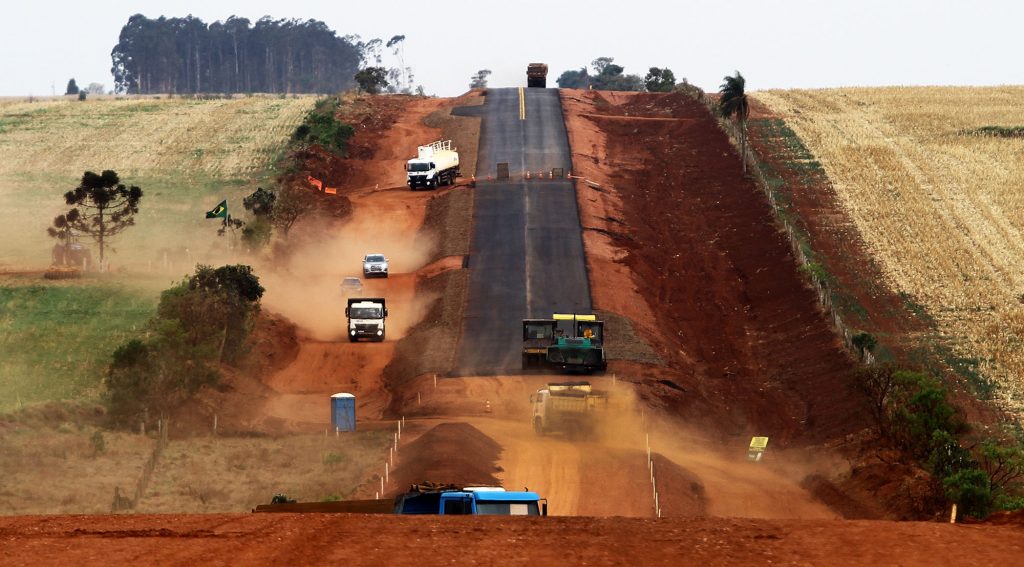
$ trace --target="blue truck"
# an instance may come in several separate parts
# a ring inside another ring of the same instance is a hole
[[[295,502],[279,495],[274,497],[272,504],[258,506],[252,511],[259,513],[346,513],[424,515],[488,515],[547,516],[548,508],[546,499],[531,491],[507,491],[501,487],[487,486],[474,486],[428,483],[411,485],[409,490],[391,499],[355,500],[332,502]]]

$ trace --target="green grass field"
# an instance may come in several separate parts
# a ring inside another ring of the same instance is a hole
[[[8,276],[0,280],[0,326],[4,331],[0,336],[0,412],[11,410],[18,405],[49,400],[97,399],[106,365],[113,349],[128,337],[136,336],[156,308],[157,294],[141,288],[103,281],[51,282]]]

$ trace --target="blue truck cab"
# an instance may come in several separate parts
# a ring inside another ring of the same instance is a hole
[[[547,516],[547,501],[533,491],[508,491],[494,487],[467,487],[458,489],[422,492],[410,492],[397,498],[395,502],[395,514],[467,515],[502,515]]]

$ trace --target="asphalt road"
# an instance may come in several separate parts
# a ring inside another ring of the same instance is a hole
[[[574,187],[570,181],[523,180],[523,171],[549,171],[553,168],[571,169],[570,154],[557,89],[489,89],[483,111],[476,177],[480,180],[496,174],[496,163],[509,163],[510,177],[507,181],[478,181],[475,197],[473,242],[469,261],[470,285],[455,373],[462,375],[512,373],[520,371],[522,342],[521,319],[531,317],[549,317],[554,313],[590,313],[590,294]]]

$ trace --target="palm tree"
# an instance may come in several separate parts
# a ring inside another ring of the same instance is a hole
[[[721,115],[726,118],[731,118],[739,123],[739,135],[741,146],[741,158],[744,174],[746,170],[746,122],[749,115],[749,105],[745,90],[745,80],[738,70],[734,76],[725,76],[719,91],[720,95],[719,108]]]

